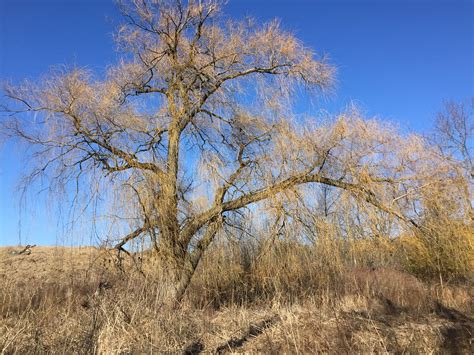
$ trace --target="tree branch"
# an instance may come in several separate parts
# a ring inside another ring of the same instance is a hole
[[[350,183],[325,177],[318,174],[305,174],[303,175],[291,177],[268,187],[252,192],[233,200],[216,204],[211,208],[205,212],[194,217],[182,230],[182,238],[185,239],[189,238],[189,235],[193,235],[204,225],[210,220],[223,212],[237,210],[250,204],[255,203],[273,196],[279,193],[296,186],[308,183],[320,183],[331,186],[337,187],[356,194],[361,194],[365,201],[387,213],[395,216],[405,222],[418,227],[417,223],[411,219],[404,216],[399,212],[384,205],[378,201],[372,192],[366,190],[360,186]]]

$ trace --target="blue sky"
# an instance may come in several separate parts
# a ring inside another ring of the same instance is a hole
[[[318,52],[327,54],[338,69],[338,83],[334,94],[318,104],[331,110],[339,110],[353,100],[367,115],[374,115],[397,122],[404,130],[427,131],[431,125],[434,115],[441,107],[444,99],[462,100],[474,94],[474,1],[409,0],[230,0],[225,9],[226,15],[232,17],[252,16],[261,22],[278,17],[284,28],[293,32],[308,45]],[[117,58],[112,37],[114,29],[121,20],[112,0],[0,0],[0,80],[20,81],[25,78],[34,80],[57,64],[71,64],[87,67],[99,73]],[[44,196],[38,194],[22,211],[20,220],[19,193],[15,188],[27,163],[20,149],[9,142],[0,147],[0,245],[18,244],[21,220],[22,243],[54,244],[61,239],[62,230],[58,229],[56,212],[49,207]]]

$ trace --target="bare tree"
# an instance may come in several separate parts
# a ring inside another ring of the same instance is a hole
[[[474,159],[473,155],[474,143],[474,98],[464,103],[457,103],[452,101],[445,103],[444,110],[437,114],[435,125],[435,130],[433,140],[438,146],[441,152],[448,157],[462,162],[466,170],[467,174],[474,178]]]
[[[38,165],[32,176],[52,173],[51,181],[69,181],[80,176],[97,177],[103,182],[97,192],[112,191],[133,230],[115,242],[116,249],[124,250],[127,243],[144,236],[149,237],[162,261],[171,286],[171,299],[177,302],[181,299],[202,256],[224,224],[231,224],[240,210],[260,201],[267,201],[271,205],[282,199],[293,199],[305,193],[302,185],[322,184],[341,190],[353,201],[390,215],[405,223],[417,225],[410,204],[425,178],[435,179],[446,173],[442,164],[436,164],[437,172],[433,174],[433,159],[420,137],[402,137],[393,129],[372,120],[364,120],[353,110],[330,122],[295,118],[291,111],[293,97],[302,89],[311,94],[331,89],[335,69],[274,22],[259,27],[251,20],[236,22],[221,16],[221,2],[213,0],[133,0],[119,4],[126,21],[116,35],[117,42],[124,53],[123,60],[109,68],[106,79],[96,79],[86,69],[56,70],[36,84],[26,83],[19,86],[6,86],[5,93],[10,99],[5,127],[11,136],[20,137],[35,146],[34,157]]]

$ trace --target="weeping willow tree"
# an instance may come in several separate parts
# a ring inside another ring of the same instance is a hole
[[[417,226],[417,216],[412,207],[420,190],[428,186],[430,179],[449,181],[449,169],[442,159],[430,153],[422,139],[416,136],[401,137],[394,128],[373,120],[362,119],[356,111],[349,111],[330,120],[296,118],[292,111],[295,99],[303,92],[311,97],[332,89],[335,75],[334,67],[290,33],[281,29],[277,21],[258,26],[253,20],[234,21],[222,16],[220,0],[136,0],[118,3],[125,20],[115,36],[122,55],[122,60],[108,68],[105,78],[96,78],[89,70],[78,68],[55,70],[36,83],[6,86],[8,119],[4,120],[5,132],[34,146],[34,168],[31,177],[48,175],[50,183],[66,183],[84,176],[93,188],[85,188],[87,194],[102,194],[117,201],[113,204],[130,229],[126,235],[113,235],[115,249],[126,251],[132,240],[147,239],[163,263],[171,300],[180,301],[203,255],[223,226],[235,224],[242,209],[265,201],[275,209],[291,200],[307,203],[301,196],[303,189],[327,186],[342,192],[351,203],[373,215],[392,216],[399,224]],[[93,185],[94,179],[100,179],[101,184]]]

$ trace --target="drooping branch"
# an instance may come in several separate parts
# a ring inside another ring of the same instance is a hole
[[[405,222],[417,226],[415,221],[406,217],[399,212],[389,207],[385,206],[377,200],[374,194],[369,190],[365,189],[359,185],[346,182],[325,177],[319,174],[305,174],[291,177],[267,187],[244,195],[236,199],[216,204],[208,210],[194,217],[183,229],[182,234],[182,238],[186,240],[193,235],[204,225],[210,220],[216,216],[224,212],[236,210],[271,197],[299,185],[310,183],[319,183],[339,188],[353,193],[361,197],[369,203],[381,210],[396,217]]]

